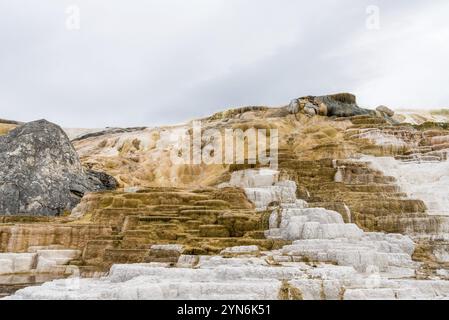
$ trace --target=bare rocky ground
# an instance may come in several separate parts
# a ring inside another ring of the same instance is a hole
[[[87,192],[69,215],[49,216],[9,215],[0,217],[0,274],[11,279],[20,275],[42,276],[70,277],[17,291],[10,299],[253,299],[444,299],[449,295],[448,210],[448,164],[449,132],[446,124],[437,122],[403,123],[387,107],[372,111],[358,109],[353,95],[342,94],[334,96],[299,98],[282,108],[250,107],[226,111],[202,120],[203,129],[212,128],[277,128],[279,132],[279,167],[275,171],[260,164],[224,165],[174,165],[170,157],[173,132],[191,134],[189,124],[172,127],[109,129],[78,135],[72,142],[85,172],[92,170],[113,176],[119,185],[116,190]],[[22,279],[14,290],[8,289],[7,294],[30,283]],[[206,148],[212,142],[205,138],[201,147]]]

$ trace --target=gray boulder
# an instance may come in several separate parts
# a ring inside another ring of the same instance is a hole
[[[390,117],[393,117],[395,113],[394,111],[387,107],[383,105],[376,107],[376,110]]]
[[[77,154],[64,131],[58,126],[45,120],[39,120],[24,124],[12,130],[6,135],[0,137],[0,215],[58,215],[66,210],[70,210],[77,205],[86,192],[107,189],[112,189],[116,187],[115,179],[103,173],[87,172],[83,169]]]
[[[300,111],[310,116],[317,115],[333,117],[348,117],[360,115],[365,115],[376,116],[376,111],[359,107],[357,104],[355,95],[348,93],[340,93],[321,96],[307,96],[292,100],[286,109],[291,113],[296,113]]]
[[[355,95],[348,93],[341,93],[337,94],[314,97],[314,103],[320,106],[320,114],[330,116],[343,117],[347,117],[361,115],[371,115],[375,116],[376,114],[374,110],[365,109],[358,106],[356,102],[356,98]]]
[[[312,104],[308,102],[307,102],[304,107],[304,113],[307,115],[311,116],[315,116],[318,112],[317,113],[317,108]]]
[[[295,114],[299,112],[300,110],[300,105],[298,99],[293,99],[287,107],[288,112],[292,114]]]

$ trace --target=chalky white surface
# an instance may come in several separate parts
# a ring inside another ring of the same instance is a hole
[[[113,265],[107,277],[93,279],[57,280],[35,287],[29,287],[18,291],[6,299],[278,299],[286,287],[294,299],[447,299],[449,295],[449,281],[439,280],[415,280],[415,273],[419,265],[411,259],[415,244],[409,237],[397,234],[365,232],[353,224],[346,224],[337,212],[320,208],[308,208],[305,201],[290,198],[297,189],[291,182],[277,181],[277,172],[264,171],[260,178],[255,170],[233,174],[233,185],[245,186],[249,197],[253,199],[260,210],[265,210],[272,201],[280,201],[280,207],[271,214],[266,237],[292,240],[292,244],[285,246],[279,250],[260,252],[256,246],[235,247],[224,249],[221,256],[199,256],[181,255],[175,268],[163,263]],[[279,187],[286,188],[288,196],[284,202],[283,191],[279,194]],[[160,250],[175,248],[164,244]],[[443,276],[447,273],[442,269],[438,272]]]
[[[379,157],[365,156],[359,160],[370,162],[372,167],[382,172],[386,175],[395,177],[399,186],[411,198],[420,199],[424,201],[427,207],[428,214],[441,215],[449,215],[449,161],[435,162],[409,162],[405,163],[390,157]]]

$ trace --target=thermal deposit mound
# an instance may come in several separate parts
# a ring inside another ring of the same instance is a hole
[[[23,124],[11,122],[4,123],[0,147],[0,273],[15,282],[0,285],[0,294],[12,299],[371,299],[449,299],[449,176],[448,172],[449,128],[447,123],[430,119],[417,123],[384,105],[373,110],[359,107],[353,94],[342,93],[324,96],[305,96],[279,107],[250,106],[227,110],[195,121],[201,125],[199,146],[202,154],[217,156],[217,141],[236,150],[243,143],[243,162],[200,164],[175,162],[173,155],[187,158],[195,133],[193,123],[155,128],[74,129],[73,147],[60,128],[45,121]],[[264,154],[276,162],[275,168],[250,154],[248,145],[251,135],[234,135],[233,143],[205,134],[211,129],[224,133],[246,133],[256,128],[258,141],[278,137],[275,154]],[[70,277],[30,287],[30,278],[38,284],[47,281],[44,276]],[[28,216],[32,214],[55,215],[78,204],[67,216]]]

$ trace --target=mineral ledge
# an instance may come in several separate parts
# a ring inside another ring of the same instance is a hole
[[[70,279],[55,280],[39,286],[25,288],[4,299],[345,299],[446,299],[449,295],[449,280],[418,280],[415,273],[420,264],[411,260],[415,245],[408,236],[375,232],[365,232],[354,224],[344,222],[340,214],[334,211],[321,208],[312,208],[304,201],[296,198],[296,185],[293,181],[279,180],[279,172],[267,169],[251,170],[234,171],[228,184],[245,188],[248,198],[255,203],[259,210],[269,209],[268,205],[275,202],[281,205],[269,215],[269,229],[265,231],[266,237],[293,241],[279,250],[262,251],[256,246],[245,246],[226,248],[219,255],[195,257],[181,254],[176,264],[162,263],[116,264],[112,266],[108,275],[100,278]],[[161,245],[158,250],[183,250],[179,245]],[[31,255],[23,255],[23,259],[31,259]],[[44,258],[46,252],[36,253]]]

